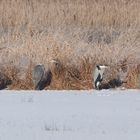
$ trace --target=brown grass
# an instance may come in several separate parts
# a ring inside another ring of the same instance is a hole
[[[103,1],[95,0],[71,0],[67,1],[63,0],[18,0],[1,0],[0,3],[0,64],[2,68],[5,68],[5,72],[12,80],[11,89],[33,89],[31,73],[32,67],[33,66],[40,63],[45,65],[45,67],[50,67],[50,60],[55,59],[59,59],[62,67],[57,72],[53,67],[53,80],[50,86],[45,89],[88,89],[92,88],[92,74],[95,64],[106,64],[111,67],[106,71],[104,80],[107,81],[119,75],[124,71],[127,72],[125,79],[127,83],[123,85],[128,88],[137,88],[138,78],[138,67],[140,63],[140,0],[101,0]]]

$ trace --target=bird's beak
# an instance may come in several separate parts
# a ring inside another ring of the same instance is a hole
[[[102,68],[108,68],[108,66],[104,65],[102,66],[100,67]]]
[[[56,63],[56,60],[50,60],[51,63]]]

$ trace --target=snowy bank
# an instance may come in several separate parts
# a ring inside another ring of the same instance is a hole
[[[94,140],[140,140],[140,90],[111,90],[93,91],[95,90],[83,91],[14,91],[2,90],[0,93],[0,140]]]

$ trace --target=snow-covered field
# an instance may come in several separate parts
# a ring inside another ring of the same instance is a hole
[[[107,90],[97,91],[93,90],[85,91],[14,91],[2,90],[0,93],[0,140],[140,140],[140,90]]]

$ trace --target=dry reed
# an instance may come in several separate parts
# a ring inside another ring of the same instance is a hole
[[[11,89],[33,89],[31,73],[32,66],[40,63],[45,65],[46,67],[50,66],[49,64],[52,59],[59,59],[62,65],[59,73],[53,71],[53,80],[50,86],[45,89],[88,89],[93,88],[92,83],[92,74],[95,64],[106,64],[110,66],[110,68],[105,74],[105,81],[110,80],[110,79],[119,75],[119,70],[123,71],[123,64],[124,60],[127,68],[127,74],[125,78],[127,82],[124,86],[128,88],[136,88],[138,75],[138,71],[137,68],[140,64],[140,0],[101,0],[103,1],[95,0],[36,0],[0,0],[0,61],[1,67],[8,67],[6,72],[12,81]]]

